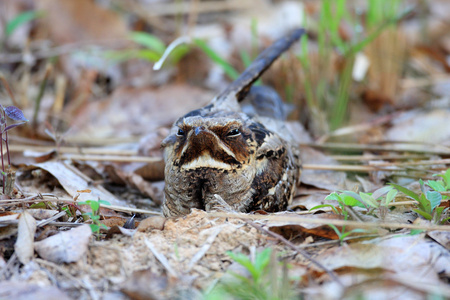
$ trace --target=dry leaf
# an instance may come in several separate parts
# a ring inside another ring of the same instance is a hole
[[[0,229],[0,241],[3,240],[4,240],[16,235],[18,230],[16,225],[8,225],[6,226],[1,226]]]
[[[112,226],[108,231],[106,235],[105,239],[109,239],[113,237],[113,236],[117,234],[121,234],[127,236],[133,236],[136,231],[136,229],[127,229],[120,226]]]
[[[57,263],[63,263],[61,262],[69,263],[78,261],[86,253],[92,232],[89,225],[82,225],[82,226],[54,235],[41,241],[35,243],[36,252],[44,259]]]
[[[15,252],[19,260],[22,264],[26,264],[32,259],[34,252],[34,237],[36,230],[36,222],[34,218],[25,210],[21,215],[19,219],[18,230],[18,235],[17,240],[14,246]]]
[[[328,225],[317,224],[301,223],[301,217],[299,217],[299,222],[294,223],[284,222],[272,221],[267,224],[270,231],[277,233],[281,235],[287,239],[292,239],[298,237],[298,236],[313,235],[331,239],[338,239],[336,232]],[[339,219],[343,219],[343,217],[335,214],[322,214],[319,216],[312,215],[311,218],[326,219],[330,219],[334,220]],[[298,216],[295,214],[287,213],[277,214],[279,216],[285,214],[291,216]]]
[[[450,232],[446,231],[432,231],[427,233],[429,237],[430,237],[448,250],[450,250]]]
[[[307,170],[304,169],[301,174],[301,183],[314,186],[318,188],[333,191],[345,188],[346,178],[346,173],[344,172],[329,171]],[[309,147],[301,147],[300,155],[303,162],[310,164],[339,165],[336,161],[322,153]]]
[[[35,218],[35,219],[40,220],[51,218],[53,216],[59,212],[57,210],[43,209],[28,209],[27,212]]]
[[[113,217],[108,217],[103,220],[101,220],[101,224],[102,223],[108,227],[119,226],[123,226],[127,220],[128,218],[116,216],[111,216]]]
[[[153,216],[155,217],[150,217],[145,219],[141,221],[137,229],[140,232],[149,232],[154,229],[158,230],[162,230],[164,229],[164,225],[167,219],[161,216]]]
[[[47,171],[53,175],[59,182],[63,187],[72,197],[76,195],[78,190],[90,189],[92,193],[81,193],[78,198],[78,201],[96,200],[99,199],[108,201],[111,205],[125,205],[124,201],[119,200],[113,195],[104,189],[100,188],[96,188],[92,186],[82,177],[74,172],[64,164],[58,161],[51,161],[38,164],[34,165]]]
[[[130,135],[137,135],[141,136],[152,133],[162,126],[170,126],[176,119],[194,109],[200,108],[208,103],[215,96],[211,92],[186,85],[167,85],[158,89],[142,88],[118,88],[109,98],[102,101],[96,101],[88,104],[76,118],[74,122],[74,127],[71,133],[76,134],[80,138],[88,140],[99,139],[109,137],[119,138],[122,137],[130,137]]]
[[[450,126],[448,126],[448,121],[450,118],[450,111],[443,109],[437,109],[425,111],[417,109],[403,113],[393,120],[393,126],[385,133],[385,140],[390,141],[399,141],[422,142],[430,144],[443,145],[450,145]],[[423,147],[422,145],[418,145],[418,147]]]
[[[134,300],[141,300],[146,299],[153,300],[162,299],[159,295],[165,291],[168,285],[168,281],[166,276],[161,276],[152,272],[151,270],[141,270],[133,273],[126,281],[123,285],[121,291],[129,297]]]
[[[316,259],[329,269],[333,270],[347,268],[347,271],[352,271],[348,268],[367,269],[382,269],[403,276],[412,280],[421,280],[425,284],[439,284],[440,280],[439,277],[443,275],[448,276],[450,273],[450,255],[448,251],[438,244],[424,239],[422,234],[413,236],[391,237],[355,244],[346,245],[342,247],[336,247],[322,252]]]
[[[0,294],[2,299],[27,300],[31,299],[36,300],[67,300],[71,299],[63,292],[55,286],[43,286],[36,284],[27,283],[22,281],[4,281],[0,283]]]

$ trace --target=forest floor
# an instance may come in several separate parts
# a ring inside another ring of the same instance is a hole
[[[450,27],[448,1],[338,1],[329,8],[326,1],[257,1],[182,1],[4,0],[0,2],[0,88],[3,184],[0,202],[0,299],[11,299],[343,299],[450,299],[450,237],[449,214],[450,184]],[[209,212],[194,209],[188,216],[165,219],[161,213],[164,184],[164,163],[160,145],[176,118],[205,105],[228,85],[260,51],[295,27],[305,27],[309,36],[276,61],[260,81],[276,89],[291,111],[286,125],[300,147],[303,166],[301,182],[287,211],[275,213],[260,211],[247,214],[221,211]],[[185,43],[172,49],[169,45],[180,36]]]

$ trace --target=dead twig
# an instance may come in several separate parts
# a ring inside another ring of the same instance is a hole
[[[352,226],[358,228],[366,228],[370,229],[375,228],[383,228],[398,229],[402,228],[407,229],[416,229],[430,231],[436,230],[441,231],[450,231],[450,226],[446,225],[423,225],[407,224],[388,222],[382,222],[378,223],[370,222],[361,222],[345,220],[313,218],[301,217],[293,213],[289,215],[286,214],[282,215],[262,215],[236,214],[220,212],[215,212],[208,215],[212,217],[235,218],[245,220],[261,220],[297,224],[305,223],[310,224],[319,224],[321,225],[332,224],[336,226]]]
[[[407,152],[418,153],[434,154],[439,155],[450,155],[450,149],[444,146],[428,145],[419,144],[403,143],[396,143],[395,146],[376,145],[366,144],[342,143],[301,143],[300,146],[307,146],[315,148],[327,149],[336,150],[344,150],[350,152],[375,151]],[[423,147],[416,147],[420,145]]]

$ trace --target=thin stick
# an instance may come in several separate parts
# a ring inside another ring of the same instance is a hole
[[[111,155],[130,156],[134,156],[139,153],[135,150],[112,149],[106,148],[101,148],[79,147],[60,147],[58,151],[63,154],[83,154],[90,155],[88,154],[99,155]],[[19,145],[15,144],[10,146],[10,151],[13,152],[31,151],[36,152],[48,152],[54,150],[56,150],[56,146],[43,146],[23,145]]]
[[[120,48],[129,43],[129,40],[124,38],[125,39],[117,39],[91,40],[87,40],[64,45],[55,47],[48,49],[43,49],[35,51],[30,53],[31,56],[37,60],[71,53],[72,52],[77,52],[85,50],[87,52],[89,51],[89,47],[93,46],[93,45],[106,47],[111,48]],[[23,62],[24,56],[21,52],[20,54],[4,54],[0,55],[0,63],[16,63]]]
[[[265,233],[268,235],[273,237],[278,240],[282,242],[293,250],[301,254],[301,255],[321,269],[322,269],[337,283],[342,287],[344,287],[344,285],[340,280],[334,273],[319,262],[311,257],[310,255],[303,250],[299,248],[295,245],[286,239],[282,236],[274,232],[268,230],[264,228],[249,220],[245,220],[248,224],[260,231]]]
[[[378,167],[380,166],[385,167],[393,166],[398,167],[410,166],[433,165],[443,164],[447,165],[450,164],[450,159],[441,159],[439,160],[431,160],[415,162],[392,163],[383,163],[373,162],[369,165]]]
[[[77,204],[78,202],[72,199],[56,198],[48,199],[49,195],[33,195],[35,196],[28,197],[24,199],[10,200],[0,200],[0,207],[14,205],[14,204],[31,203],[38,201],[45,202],[61,202],[73,204]],[[153,215],[161,215],[161,213],[154,211],[135,208],[129,207],[110,205],[106,205],[100,204],[100,207],[110,209],[116,211],[126,212],[131,214],[135,213]],[[47,197],[47,199],[44,198]]]
[[[450,231],[450,226],[446,225],[423,225],[407,224],[388,222],[382,222],[378,223],[370,222],[361,222],[345,220],[339,220],[315,218],[311,218],[296,216],[295,214],[287,215],[259,215],[237,214],[218,212],[209,213],[209,216],[214,217],[234,218],[246,220],[250,219],[253,220],[257,220],[274,221],[286,223],[299,224],[303,223],[324,225],[331,224],[338,226],[353,226],[357,228],[368,228],[370,229],[383,227],[393,229],[405,228],[406,229],[417,229],[431,231],[435,230],[442,231]]]
[[[363,172],[384,171],[402,171],[408,166],[407,164],[401,165],[403,164],[394,165],[396,164],[389,165],[383,166],[385,165],[329,165],[307,164],[302,164],[302,168],[306,170],[320,170],[343,171]],[[414,165],[430,165],[437,164],[436,162],[418,162]],[[431,168],[436,170],[441,168]],[[449,162],[445,164],[450,164]],[[403,169],[400,167],[404,167]]]
[[[419,149],[412,147],[406,143],[400,144],[397,143],[395,148],[390,146],[374,145],[346,143],[325,143],[321,144],[317,143],[301,143],[300,146],[307,146],[315,148],[328,149],[343,150],[351,152],[374,151],[381,151],[404,152],[423,153],[441,155],[450,155],[450,149],[447,147],[442,147],[442,150],[434,149],[430,149],[431,147]]]
[[[330,155],[329,157],[339,161],[363,161],[384,160],[397,160],[418,159],[428,159],[429,157],[430,156],[422,155],[401,155],[391,154],[389,155]]]
[[[229,0],[227,1],[222,1],[217,3],[205,1],[198,4],[197,11],[198,14],[204,13],[217,12],[229,10],[235,10],[248,9],[253,8],[252,1],[240,0]],[[178,2],[166,4],[165,3],[159,4],[153,4],[150,13],[155,16],[167,16],[180,14],[188,14],[191,10],[191,3],[187,2],[183,2],[179,3]]]
[[[4,111],[3,107],[0,106],[0,108],[1,112],[0,112],[2,121],[3,120],[5,120],[5,124],[2,124],[0,127],[0,148],[1,156],[2,174],[2,181],[3,179],[2,185],[2,190],[4,195],[5,193],[6,178],[5,173],[4,159],[3,150],[3,133],[4,127],[6,123],[6,115]]]
[[[121,156],[103,155],[105,156],[97,155],[82,155],[73,154],[69,155],[64,155],[60,158],[65,159],[77,160],[88,161],[103,161],[126,162],[146,162],[144,163],[163,162],[163,158],[156,157],[136,156]]]

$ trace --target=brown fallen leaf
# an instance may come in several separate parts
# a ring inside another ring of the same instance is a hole
[[[142,232],[149,232],[154,229],[158,230],[162,230],[164,229],[164,225],[167,219],[161,216],[153,216],[155,217],[150,217],[145,219],[141,221],[137,228],[137,231]]]
[[[337,239],[339,238],[334,230],[328,225],[310,224],[306,223],[302,224],[285,222],[284,223],[278,222],[269,222],[268,224],[269,230],[276,233],[281,235],[287,239],[292,239],[301,236],[305,237],[308,235],[313,235],[331,239]],[[319,219],[343,219],[343,217],[339,215],[333,214],[322,214],[319,216],[311,216],[312,218],[316,217]],[[291,216],[296,214],[286,213]],[[298,219],[301,220],[301,218]]]
[[[20,216],[19,220],[18,229],[18,235],[17,240],[14,246],[15,252],[19,260],[23,264],[27,264],[32,259],[34,252],[34,237],[36,230],[36,220],[25,210]]]
[[[105,166],[105,172],[111,180],[115,183],[119,185],[127,185],[138,190],[143,195],[153,200],[156,204],[160,205],[163,200],[163,196],[159,189],[152,183],[143,179],[145,178],[137,173],[134,167],[135,164],[130,164],[126,166],[117,164],[109,164]],[[164,167],[164,162],[162,162],[162,170]],[[161,177],[158,174],[157,177]]]
[[[114,217],[108,217],[103,220],[100,222],[108,227],[119,226],[123,226],[127,220],[128,218],[121,217],[117,216],[112,216]]]
[[[63,263],[61,262],[69,263],[78,261],[86,253],[92,232],[89,225],[83,225],[68,231],[65,231],[35,243],[35,250],[44,259],[57,263]]]
[[[164,170],[165,164],[163,159],[161,159],[161,160],[149,163],[146,164],[141,167],[136,169],[135,173],[139,175],[143,178],[147,180],[152,181],[164,180]]]
[[[113,236],[117,234],[121,234],[127,236],[133,236],[136,231],[135,229],[127,229],[120,226],[112,226],[108,231],[106,235],[105,239],[109,239],[113,237]]]
[[[78,0],[75,2],[71,0],[61,0],[57,1],[47,0],[37,1],[37,9],[41,10],[46,12],[46,17],[41,20],[41,24],[48,32],[53,42],[59,44],[71,43],[81,41],[93,41],[103,39],[116,39],[122,37],[126,37],[127,29],[124,19],[117,14],[110,10],[103,8],[95,2],[88,0]]]

